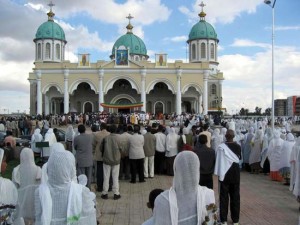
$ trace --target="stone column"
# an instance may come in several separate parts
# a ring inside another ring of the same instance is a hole
[[[64,72],[64,113],[67,114],[69,113],[69,99],[68,84],[69,69],[65,69]]]
[[[49,98],[45,93],[45,97],[44,95],[45,99],[45,115],[49,115],[50,113]]]
[[[203,108],[204,106],[203,113],[205,115],[207,115],[208,111],[208,84],[209,70],[205,70],[204,73],[203,79],[204,85],[203,102]]]
[[[218,97],[219,95],[219,100],[222,100],[222,84],[223,80],[219,80],[219,90]],[[220,101],[220,105],[219,103],[220,108],[222,108],[222,101]]]
[[[142,105],[141,111],[147,112],[146,111],[146,92],[145,88],[146,84],[145,85],[146,81],[146,71],[147,73],[146,69],[142,69],[141,72],[141,102],[143,102],[143,107]]]
[[[104,103],[103,87],[103,85],[104,70],[103,69],[99,69],[98,73],[99,77],[99,92],[98,101],[99,111],[103,111],[103,107],[99,104],[102,103]]]
[[[37,94],[36,92],[37,96],[37,113],[38,115],[42,115],[42,97],[41,82],[41,72],[40,70],[36,70],[35,73],[37,81]]]
[[[181,102],[181,83],[182,69],[177,69],[177,86],[176,101],[176,111],[177,115],[180,115],[182,113]]]
[[[203,97],[200,93],[199,98],[199,113],[202,114],[203,112],[203,106],[202,108],[203,101],[202,97]]]

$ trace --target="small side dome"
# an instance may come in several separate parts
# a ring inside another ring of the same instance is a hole
[[[64,30],[56,23],[53,21],[49,21],[45,22],[41,25],[39,27],[37,31],[35,36],[35,40],[40,39],[54,39],[66,41],[65,36]]]
[[[189,34],[189,38],[187,42],[189,43],[190,41],[198,39],[213,39],[217,41],[218,42],[217,34],[215,30],[211,24],[205,21],[205,18],[206,14],[203,10],[204,5],[203,2],[199,5],[202,7],[202,11],[198,14],[200,18],[200,21],[193,26]]]
[[[51,4],[48,5],[51,6],[51,8],[49,12],[47,13],[48,17],[48,21],[40,25],[36,33],[34,41],[41,39],[54,39],[64,41],[66,44],[65,34],[63,29],[58,24],[54,22],[53,17],[56,15],[52,12],[52,6],[54,6],[55,5],[51,3]]]
[[[215,30],[212,25],[203,20],[200,20],[198,23],[193,26],[189,34],[189,38],[188,42],[192,40],[199,39],[217,39],[217,34],[215,31]]]

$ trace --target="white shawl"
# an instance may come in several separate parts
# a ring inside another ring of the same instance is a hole
[[[216,161],[214,173],[215,175],[219,176],[219,180],[222,181],[224,180],[225,176],[225,175],[233,163],[239,163],[239,159],[237,155],[229,149],[227,145],[225,143],[218,145],[217,152]]]

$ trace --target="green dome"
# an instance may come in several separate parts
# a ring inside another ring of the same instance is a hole
[[[129,47],[130,49],[129,50],[130,54],[143,55],[147,56],[147,50],[145,45],[141,38],[140,38],[132,33],[128,32],[128,33],[120,37],[115,43],[112,49],[112,55],[115,55],[115,48],[117,48],[117,50],[120,46],[124,46],[127,48]]]
[[[215,31],[215,30],[212,25],[208,23],[204,20],[201,20],[193,26],[189,34],[189,38],[188,42],[197,39],[214,39],[218,40],[217,38],[217,34]]]
[[[63,30],[58,24],[51,20],[47,20],[49,21],[45,22],[41,25],[39,27],[37,31],[35,36],[35,40],[40,39],[53,39],[62,40],[66,42],[65,38],[65,34]]]

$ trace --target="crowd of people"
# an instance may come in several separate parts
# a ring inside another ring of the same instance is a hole
[[[82,116],[80,120],[66,118],[55,124],[51,118],[23,118],[22,121],[32,125],[25,130],[13,131],[19,127],[20,120],[13,119],[1,120],[8,135],[4,140],[4,145],[0,152],[0,162],[3,173],[10,154],[8,146],[14,146],[14,138],[20,133],[31,134],[31,148],[22,148],[20,156],[20,165],[13,170],[12,180],[0,177],[0,224],[73,224],[97,224],[97,220],[101,223],[100,214],[96,204],[96,195],[90,191],[92,184],[96,183],[96,190],[103,200],[111,199],[118,200],[122,195],[119,184],[119,180],[127,180],[133,185],[144,182],[158,175],[174,176],[172,187],[168,190],[155,190],[151,197],[153,216],[143,224],[214,224],[218,218],[219,224],[226,224],[229,210],[233,224],[238,225],[240,212],[240,171],[245,170],[252,174],[264,173],[274,180],[290,186],[289,188],[300,202],[300,138],[295,138],[291,131],[292,121],[282,119],[273,132],[267,119],[230,119],[219,121],[214,118],[186,114],[178,116],[171,115],[160,120],[141,119],[141,114],[128,115],[129,120],[122,120],[125,116],[108,115],[102,118],[92,119]],[[65,142],[61,143],[57,142],[54,125],[66,125]],[[218,175],[219,187],[219,206],[216,203],[213,189],[214,185],[213,174]],[[35,164],[34,156],[46,159],[41,168]],[[48,142],[47,148],[42,148],[35,143]],[[13,121],[18,121],[12,129]],[[109,197],[109,191],[114,195]]]

